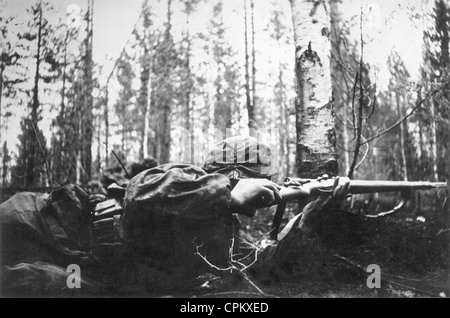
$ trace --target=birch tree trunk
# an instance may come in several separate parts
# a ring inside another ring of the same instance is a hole
[[[332,96],[332,89],[330,67],[330,54],[331,46],[329,37],[330,23],[326,1],[290,0],[292,12],[295,46],[297,97],[296,104],[297,156],[297,170],[300,177],[308,177],[313,178],[325,173],[332,175],[337,175],[338,169],[336,150]]]

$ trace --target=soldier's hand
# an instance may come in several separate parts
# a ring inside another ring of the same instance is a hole
[[[340,203],[340,201],[346,198],[349,194],[350,179],[346,177],[335,177],[331,190],[331,195],[327,190],[326,194],[320,196],[315,200],[310,202],[303,207],[302,214],[298,227],[305,232],[311,232],[315,225],[318,218],[318,214],[322,209],[326,209],[328,208],[333,209],[335,205]]]
[[[335,200],[341,200],[346,198],[349,194],[350,179],[347,177],[336,177],[334,181],[333,188],[332,199]]]
[[[253,216],[258,208],[268,207],[281,200],[281,196],[279,191],[281,187],[275,183],[266,179],[240,179],[230,194],[232,198],[231,207],[235,211],[233,212],[244,214],[248,216]]]

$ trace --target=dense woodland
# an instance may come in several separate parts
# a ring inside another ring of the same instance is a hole
[[[59,13],[46,1],[30,1],[27,18],[0,15],[1,42],[0,87],[1,185],[3,189],[48,189],[71,183],[86,185],[117,165],[116,155],[124,164],[150,157],[161,163],[177,161],[201,164],[203,147],[214,141],[214,128],[226,136],[226,128],[232,128],[232,134],[248,134],[253,128],[262,131],[276,154],[279,182],[287,175],[302,174],[297,133],[301,129],[302,107],[296,100],[295,50],[291,13],[277,3],[246,0],[238,10],[244,19],[231,22],[241,26],[244,51],[230,45],[230,21],[224,21],[224,1],[143,1],[141,13],[129,38],[121,53],[113,62],[113,68],[107,71],[93,61],[93,30],[96,26],[93,0],[88,0],[80,12],[75,9],[67,13],[67,20],[53,18]],[[365,62],[364,49],[370,37],[362,35],[370,11],[364,10],[350,19],[342,19],[342,2],[333,0],[328,2],[330,23],[329,35],[332,93],[330,110],[333,116],[335,135],[327,137],[335,145],[339,166],[338,174],[361,179],[415,180],[446,181],[448,174],[446,166],[449,128],[448,86],[449,50],[449,4],[444,0],[424,2],[422,6],[430,8],[429,13],[407,3],[399,5],[398,10],[410,11],[410,21],[423,26],[423,59],[419,66],[421,77],[412,81],[399,53],[393,49],[387,63],[391,76],[387,89],[379,89],[373,66]],[[18,149],[10,140],[9,119],[19,109],[23,110]],[[269,6],[271,14],[262,33],[255,32],[256,6]],[[200,31],[192,25],[200,23],[191,19],[196,11],[206,7],[209,13]],[[0,8],[15,3],[2,0]]]

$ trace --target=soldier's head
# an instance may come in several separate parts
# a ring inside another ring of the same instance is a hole
[[[230,179],[253,178],[265,178],[270,180],[276,175],[277,171],[272,161],[272,154],[270,148],[264,143],[255,138],[247,136],[237,136],[228,138],[214,144],[207,154],[202,169],[208,173],[219,173],[225,175]]]
[[[143,171],[156,167],[158,164],[156,160],[152,158],[146,158],[139,162],[135,162],[131,163],[129,168],[130,174],[130,178],[132,178]]]

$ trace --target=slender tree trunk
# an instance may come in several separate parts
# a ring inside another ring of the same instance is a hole
[[[280,128],[284,130],[279,134],[280,150],[280,164],[283,168],[282,170],[284,175],[287,176],[289,171],[286,169],[286,163],[290,160],[288,160],[286,144],[285,140],[286,138],[285,132],[286,122],[286,107],[283,96],[284,92],[283,81],[283,73],[281,64],[281,60],[279,64],[278,85],[278,102],[281,104],[277,105],[279,108]]]
[[[64,45],[64,57],[63,62],[62,81],[61,99],[60,118],[61,119],[62,119],[64,115],[65,111],[65,102],[66,82],[66,77],[67,59],[67,55],[68,35],[66,32],[66,35]]]
[[[424,135],[423,137],[424,131],[422,122],[423,118],[421,111],[419,109],[420,117],[418,117],[419,139],[419,152],[418,157],[419,171],[420,175],[418,176],[421,181],[425,175],[422,174],[425,160],[424,149]]]
[[[81,156],[81,152],[78,152],[76,155],[76,184],[79,185],[81,184],[82,172]]]
[[[81,154],[80,158],[81,162],[82,172],[80,172],[82,184],[86,184],[91,179],[92,171],[92,149],[93,127],[93,96],[92,98],[93,84],[92,71],[93,65],[92,56],[93,34],[93,10],[94,0],[88,0],[88,5],[86,19],[87,24],[86,49],[84,71],[85,80],[83,84],[83,102],[82,109],[81,144]]]
[[[64,122],[66,107],[65,102],[66,96],[67,60],[68,30],[66,33],[64,43],[63,63],[62,76],[61,101],[59,112],[56,118],[56,126],[59,136],[56,149],[54,146],[51,150],[52,154],[52,160],[51,158],[53,175],[56,176],[57,182],[59,183],[61,182],[64,169],[63,167],[63,163],[66,163],[62,157],[65,153],[66,144],[68,141],[66,140],[67,136],[65,133],[65,120]]]
[[[148,156],[148,137],[150,125],[149,120],[150,113],[151,101],[151,76],[153,59],[151,51],[151,46],[149,49],[147,42],[150,42],[150,37],[147,33],[144,40],[143,59],[140,77],[141,81],[141,86],[138,100],[139,108],[143,110],[142,117],[143,123],[143,127],[140,132],[141,134],[141,146],[139,154],[139,159],[142,160]]]
[[[214,141],[216,132],[215,131],[215,91],[215,81],[214,72],[210,71],[209,75],[208,96],[208,116],[206,128],[208,132],[208,136],[207,145],[212,145]],[[210,59],[209,64],[211,67],[215,64],[214,57],[214,45],[210,39],[209,48],[208,46],[209,51],[208,54]]]
[[[101,169],[101,141],[100,143],[101,137],[101,117],[100,115],[97,119],[97,141],[98,139],[97,146],[97,171],[100,175]]]
[[[189,113],[187,113],[188,128],[187,129],[190,133],[190,146],[191,154],[190,152],[191,163],[195,163],[195,151],[194,153],[195,147],[195,108],[194,103],[190,100],[192,100],[192,92],[193,84],[191,74],[191,66],[190,62],[191,48],[191,42],[189,34],[189,24],[188,26],[188,38],[187,59],[186,64],[187,62],[188,78],[188,89],[186,95],[187,110],[189,110]]]
[[[289,130],[290,124],[289,120],[288,105],[286,100],[286,96],[285,87],[283,79],[284,75],[282,62],[281,59],[281,45],[282,44],[278,43],[279,57],[279,62],[278,69],[279,67],[278,82],[278,100],[280,104],[278,105],[280,110],[279,114],[280,116],[280,134],[279,136],[281,153],[280,154],[281,160],[280,164],[282,165],[284,174],[287,177],[290,173],[290,166],[289,135]]]
[[[248,19],[247,0],[244,0],[244,21],[245,43],[245,82],[246,100],[246,104],[248,116],[248,125],[249,129],[250,129],[255,127],[254,117],[254,113],[252,104],[251,100],[250,77],[250,65],[249,58],[248,23]]]
[[[2,169],[2,181],[0,189],[0,203],[4,202],[3,201],[3,192],[2,190],[6,187],[7,171],[7,164],[9,159],[8,156],[7,141],[5,140],[3,144],[3,150]]]
[[[162,119],[161,126],[161,137],[160,142],[158,146],[159,151],[158,151],[161,164],[162,163],[168,163],[170,160],[170,135],[171,127],[170,123],[171,111],[171,104],[167,101],[163,107]]]
[[[2,131],[3,127],[2,118],[2,103],[3,83],[3,74],[4,68],[3,63],[0,62],[0,143],[2,140]],[[6,171],[5,170],[6,168],[4,164],[2,168],[2,186],[0,189],[0,203],[3,202],[2,188],[4,187],[5,183],[5,179],[3,176],[4,175]],[[3,153],[3,163],[7,155],[4,150]]]
[[[343,153],[344,161],[343,159],[344,168],[344,174],[348,174],[350,167],[350,154],[348,150],[349,149],[350,141],[349,134],[347,128],[344,126],[342,130],[343,143],[343,147],[345,150],[344,149]],[[349,118],[348,119],[348,114],[346,109],[343,109],[343,119],[344,123],[347,123]]]
[[[42,18],[43,14],[42,7],[42,1],[39,5],[38,36],[37,43],[36,66],[35,77],[34,76],[33,96],[31,114],[31,123],[28,122],[26,125],[28,127],[27,131],[29,134],[27,142],[29,146],[28,158],[26,168],[25,187],[29,188],[33,186],[34,180],[34,163],[36,152],[36,148],[37,140],[38,136],[33,132],[32,125],[37,126],[38,117],[39,99],[39,90],[40,68],[41,59],[42,27]]]
[[[399,125],[400,134],[400,143],[401,159],[402,163],[401,164],[402,168],[403,180],[406,181],[408,180],[408,176],[407,163],[405,148],[405,122],[404,122]],[[398,117],[401,118],[403,117],[403,113],[401,107],[401,103],[400,99],[401,99],[398,93],[395,93],[396,102]]]
[[[189,157],[192,163],[194,159],[194,118],[193,109],[191,113],[191,100],[192,88],[191,67],[190,63],[191,49],[190,26],[190,15],[187,11],[186,18],[186,40],[187,44],[186,57],[186,62],[185,66],[186,70],[186,83],[187,85],[185,95],[185,115],[184,113],[185,120],[184,127],[186,131],[190,133],[190,141],[189,139],[190,146],[190,150]]]
[[[361,52],[361,60],[359,66],[360,67],[359,72],[359,78],[360,88],[358,105],[358,109],[357,116],[358,116],[356,125],[355,130],[356,128],[356,139],[353,157],[350,166],[347,177],[352,178],[355,171],[360,151],[361,146],[362,132],[363,119],[364,99],[364,93],[362,83],[362,75],[361,77],[362,71],[363,60],[362,58],[363,54]],[[358,82],[358,72],[355,81]]]
[[[284,127],[284,143],[285,153],[286,175],[290,175],[291,174],[290,145],[291,141],[290,140],[290,126],[291,128],[289,109],[289,105],[287,100],[285,100],[284,103],[284,113],[283,115],[285,119],[284,122],[285,126]]]
[[[3,127],[2,120],[2,103],[3,85],[3,77],[4,67],[3,63],[0,63],[0,127],[2,127]],[[0,142],[2,139],[2,129],[0,128]]]
[[[438,157],[437,145],[436,124],[435,106],[435,102],[433,98],[431,100],[430,107],[430,111],[431,123],[430,127],[431,139],[431,161],[432,169],[433,181],[438,181],[439,179],[437,163]]]
[[[161,119],[159,123],[160,127],[158,131],[159,135],[159,141],[157,144],[157,150],[158,158],[160,163],[166,163],[170,161],[170,148],[171,134],[170,136],[171,128],[171,101],[170,96],[163,99]],[[171,8],[172,0],[168,0],[167,19],[167,23],[165,33],[165,40],[166,44],[172,43],[171,28],[171,19],[172,13]],[[165,62],[163,76],[165,79],[165,81],[168,81],[172,70],[171,61],[166,59]],[[167,82],[166,85],[173,85]],[[168,50],[172,50],[169,47]]]
[[[450,138],[448,138],[447,141],[447,151],[446,155],[447,169],[447,176],[450,176],[450,164],[448,164],[450,161]],[[444,207],[443,212],[446,216],[447,220],[449,220],[450,216],[450,200],[447,196],[446,200],[446,204],[444,204]],[[447,180],[447,193],[450,193],[450,177],[448,177]],[[448,127],[447,125],[448,129],[450,129],[449,125]]]
[[[147,96],[146,107],[144,115],[144,127],[143,150],[143,154],[144,158],[148,157],[149,155],[148,145],[149,141],[150,127],[150,121],[151,107],[152,97],[151,99],[152,91],[152,79],[151,72],[152,74],[153,64],[154,59],[152,53],[150,53],[151,55],[149,59],[149,72],[147,86]]]
[[[252,56],[252,96],[251,109],[252,113],[251,115],[251,119],[254,125],[255,126],[256,126],[255,117],[256,93],[256,62],[255,41],[255,35],[254,14],[254,0],[251,0],[251,28]]]
[[[41,59],[42,27],[42,14],[43,16],[42,8],[42,4],[40,4],[39,14],[38,31],[37,53],[36,58],[36,67],[34,80],[33,93],[33,97],[31,117],[33,122],[36,123],[37,119],[37,114],[39,106],[39,89],[40,69]]]
[[[436,152],[433,151],[433,173],[435,178],[449,178],[445,167],[449,165],[445,160],[448,153],[447,142],[450,137],[449,131],[450,129],[449,105],[450,99],[450,91],[448,86],[443,88],[442,96],[434,100],[432,105],[434,114],[440,119],[438,121],[436,117],[432,118],[433,129],[435,133],[436,138],[433,142]],[[433,68],[440,73],[432,85],[438,82],[448,81],[450,61],[449,44],[450,40],[449,31],[449,2],[445,0],[436,0],[434,4],[434,12],[435,18],[434,25],[437,37],[430,40],[440,47],[440,51],[436,56],[438,64]]]
[[[109,78],[106,84],[104,112],[105,132],[105,168],[107,168],[109,164],[109,148],[108,150],[109,144],[109,105],[108,107],[109,99],[109,88],[108,90]]]
[[[122,124],[122,128],[121,141],[121,150],[125,157],[126,159],[126,151],[125,153],[126,145],[126,128],[125,124]]]
[[[296,72],[297,94],[296,108],[297,148],[297,168],[299,177],[316,177],[322,174],[337,175],[338,171],[337,157],[335,146],[335,137],[330,66],[330,51],[331,47],[329,37],[330,23],[325,2],[313,2],[302,0],[290,0],[292,10],[296,60]]]
[[[415,115],[419,130],[419,143],[418,164],[418,176],[417,176],[421,181],[425,177],[424,172],[425,155],[424,138],[423,134],[425,133],[423,127],[423,108],[422,106],[417,109],[417,110]],[[422,100],[420,92],[420,90],[417,90],[416,104],[420,102]]]
[[[8,152],[7,141],[5,140],[3,144],[3,150],[2,175],[2,187],[3,189],[6,185],[7,173],[7,164],[9,160],[8,159]]]

